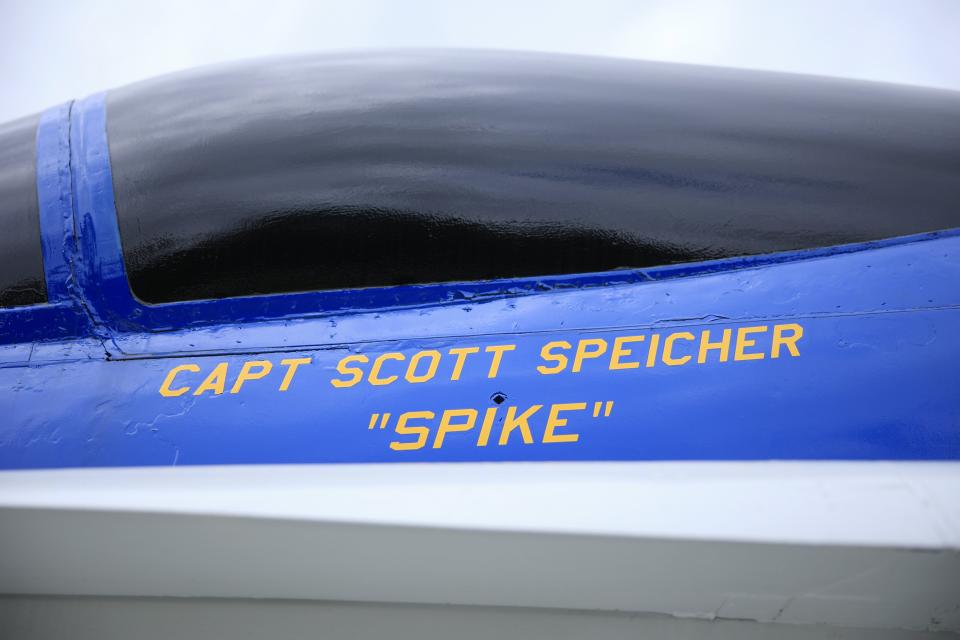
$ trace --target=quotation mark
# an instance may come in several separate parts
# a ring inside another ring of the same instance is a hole
[[[379,429],[385,429],[390,418],[391,414],[389,412],[383,414],[375,413],[371,414],[370,423],[369,421],[368,429],[372,430],[376,424],[379,418],[380,423]]]
[[[593,417],[595,418],[600,417],[601,409],[603,410],[603,417],[609,417],[611,413],[613,406],[613,401],[609,401],[603,402],[599,401],[594,403],[593,410]]]

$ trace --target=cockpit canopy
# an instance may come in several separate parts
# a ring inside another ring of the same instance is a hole
[[[118,219],[127,273],[134,295],[148,303],[274,293],[581,273],[834,245],[960,226],[960,93],[833,79],[623,60],[551,55],[454,51],[346,54],[280,59],[207,68],[139,83],[107,94],[107,130]]]

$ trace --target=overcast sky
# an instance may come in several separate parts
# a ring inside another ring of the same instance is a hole
[[[166,0],[141,3],[117,0],[0,0],[0,122],[104,89],[180,69],[236,59],[298,52],[393,47],[478,47],[592,54],[798,72],[925,85],[960,90],[960,0],[589,0],[585,2],[500,0],[453,1],[319,0]]]

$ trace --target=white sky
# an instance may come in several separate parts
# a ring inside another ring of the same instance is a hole
[[[459,47],[517,49],[604,55],[820,74],[960,89],[960,0],[590,0],[581,2],[502,0],[390,2],[386,0],[156,0],[149,2],[110,0],[0,0],[0,122],[40,110],[66,100],[174,70],[235,59],[299,52],[392,47]]]

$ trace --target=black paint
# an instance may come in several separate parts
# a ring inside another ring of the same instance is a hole
[[[516,53],[404,52],[293,58],[199,70],[134,85],[108,95],[108,130],[121,235],[132,289],[143,301],[156,302],[278,292],[597,271],[838,244],[960,226],[960,93],[861,82],[621,60]]]
[[[36,177],[36,133],[39,117],[31,116],[0,125],[0,307],[22,306],[43,303],[47,301],[44,270],[41,249]]]

